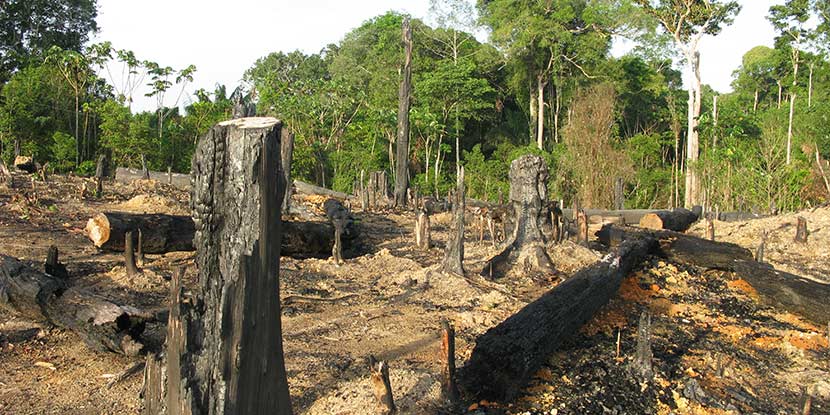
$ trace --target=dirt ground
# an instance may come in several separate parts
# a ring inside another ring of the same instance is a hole
[[[518,400],[509,403],[469,402],[454,412],[529,414],[787,414],[800,412],[807,395],[812,397],[812,414],[830,414],[830,356],[826,328],[813,326],[797,316],[764,306],[746,283],[726,273],[693,269],[655,258],[625,280],[618,296],[551,358]],[[477,276],[485,260],[497,252],[488,241],[479,245],[476,231],[468,228],[465,259],[466,277],[444,275],[437,270],[449,229],[449,214],[433,215],[433,246],[428,252],[413,248],[413,214],[365,213],[356,212],[369,253],[337,266],[328,259],[282,259],[280,272],[286,366],[296,414],[370,414],[375,408],[365,362],[369,354],[388,361],[396,404],[403,414],[448,413],[438,404],[440,320],[447,317],[456,327],[458,364],[463,366],[478,336],[578,270],[600,258],[603,253],[567,242],[548,248],[558,272],[543,279],[518,276],[492,281]],[[82,233],[87,219],[102,210],[187,214],[187,194],[159,183],[107,184],[103,201],[82,194],[82,179],[53,176],[49,185],[18,176],[15,191],[0,186],[0,253],[41,262],[50,244],[58,246],[74,283],[124,303],[154,311],[166,309],[169,276],[178,265],[192,265],[193,253],[148,254],[139,277],[127,278],[119,255],[98,252]],[[108,387],[111,378],[141,359],[90,351],[75,334],[24,320],[5,310],[0,312],[0,414],[137,414],[140,410],[141,373]],[[718,236],[752,248],[758,228],[770,232],[767,253],[770,263],[791,272],[827,279],[829,264],[826,239],[830,238],[830,209],[800,213],[807,218],[812,238],[807,247],[790,244],[795,215],[742,223],[716,224]],[[651,313],[655,381],[639,384],[628,370],[637,342],[637,324],[643,311]],[[148,346],[158,348],[163,341],[163,326],[151,325],[146,332]]]

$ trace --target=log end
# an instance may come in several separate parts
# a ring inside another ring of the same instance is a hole
[[[656,230],[660,230],[664,229],[664,224],[662,219],[657,214],[653,213],[648,213],[641,218],[639,225],[642,228]]]
[[[246,118],[240,118],[229,120],[219,123],[220,126],[234,126],[240,129],[265,129],[281,123],[281,121],[272,117],[248,117]]]
[[[88,220],[87,224],[84,230],[86,234],[96,247],[100,247],[110,239],[110,224],[106,215],[99,213]]]

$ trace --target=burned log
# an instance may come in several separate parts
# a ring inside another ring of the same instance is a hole
[[[505,276],[512,268],[517,266],[521,267],[523,272],[553,273],[553,267],[552,262],[546,251],[545,245],[546,241],[542,233],[543,212],[541,208],[547,204],[548,197],[547,192],[548,168],[544,160],[540,156],[526,155],[512,161],[509,175],[510,179],[510,199],[512,203],[515,217],[514,229],[506,244],[506,248],[487,262],[480,275],[490,278],[499,278]]]
[[[646,256],[656,249],[656,241],[651,238],[645,237],[625,241],[616,251],[595,264],[582,270],[515,314],[477,338],[468,364],[459,370],[459,383],[469,397],[494,401],[509,401],[516,397],[524,386],[568,336],[572,335],[616,294],[624,277],[645,260]]]
[[[133,238],[137,237],[138,229],[142,230],[142,252],[156,254],[177,251],[192,251],[195,228],[192,217],[161,214],[137,214],[122,212],[102,212],[89,219],[84,231],[95,246],[107,251],[124,251],[125,233],[133,231]]]
[[[281,157],[281,171],[285,185],[285,189],[282,201],[282,212],[287,213],[289,210],[293,188],[292,183],[291,169],[293,162],[293,156],[295,135],[286,128],[282,132],[280,153]]]
[[[294,190],[299,194],[324,196],[334,198],[341,200],[347,200],[350,196],[345,193],[336,191],[318,186],[303,182],[298,180],[294,180],[293,183]]]
[[[109,351],[132,356],[139,354],[143,348],[140,337],[147,321],[153,317],[149,314],[132,307],[119,305],[102,297],[78,288],[69,286],[66,280],[42,271],[34,266],[9,256],[0,255],[0,302],[1,306],[36,321],[48,323],[74,332],[91,348],[98,351]]]
[[[166,172],[148,171],[150,179],[162,183],[168,183],[172,180],[172,185],[177,188],[185,190],[190,190],[190,174],[174,173],[169,174]],[[139,169],[134,169],[121,167],[117,167],[115,173],[115,181],[126,184],[129,184],[136,180],[144,180],[145,176],[143,170]]]
[[[30,174],[35,173],[37,169],[34,161],[33,157],[27,156],[16,156],[13,164],[15,168],[19,170]]]
[[[665,229],[680,232],[684,232],[699,219],[697,214],[689,210],[682,208],[677,208],[671,211],[659,211],[647,214],[639,221],[639,225],[643,228],[656,230]]]
[[[702,268],[720,270],[734,273],[736,277],[744,280],[752,286],[765,303],[799,314],[818,324],[824,324],[830,321],[830,309],[825,305],[830,297],[830,285],[778,270],[768,264],[756,261],[749,250],[731,243],[712,241],[672,231],[653,231],[608,225],[596,233],[601,243],[612,246],[627,240],[645,237],[658,239],[660,243],[660,254],[671,260]]]
[[[284,192],[279,179],[281,122],[272,118],[243,118],[221,123],[211,129],[200,142],[193,159],[193,213],[196,230],[194,243],[197,248],[196,261],[199,285],[189,294],[177,293],[179,297],[171,306],[167,343],[167,413],[173,415],[195,413],[227,414],[246,413],[291,414],[291,406],[283,358],[279,290],[279,266],[281,229],[279,196]]]

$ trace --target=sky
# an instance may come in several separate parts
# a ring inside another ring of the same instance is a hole
[[[100,30],[94,41],[110,40],[115,48],[132,50],[140,60],[148,59],[179,70],[193,63],[197,68],[193,83],[187,87],[179,105],[187,104],[189,94],[201,87],[212,92],[217,82],[226,85],[229,93],[240,83],[242,75],[258,58],[277,51],[289,52],[298,49],[306,53],[316,53],[331,43],[337,43],[348,32],[370,18],[394,9],[423,19],[428,13],[430,0],[237,0],[233,2],[210,0],[144,0],[140,2],[129,2],[122,0],[98,0],[99,8],[98,25]],[[701,74],[703,82],[722,92],[730,92],[731,73],[740,65],[742,55],[756,45],[773,45],[774,30],[765,17],[770,6],[784,0],[739,0],[743,9],[733,25],[724,29],[717,38],[704,38],[701,47]],[[135,92],[134,111],[155,109],[156,99],[144,97],[145,89]],[[625,42],[617,42],[613,50],[616,56],[628,50]],[[168,94],[165,105],[173,106],[177,92]],[[121,68],[114,64],[110,70],[116,77]]]

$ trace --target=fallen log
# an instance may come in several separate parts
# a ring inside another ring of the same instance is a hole
[[[16,156],[13,163],[14,167],[20,170],[30,174],[36,172],[37,168],[32,157],[26,156]]]
[[[718,242],[670,231],[653,231],[610,225],[606,225],[596,234],[601,243],[610,246],[629,240],[645,237],[659,239],[661,254],[671,260],[702,268],[720,270],[734,273],[736,277],[749,283],[765,303],[799,314],[813,322],[822,325],[830,322],[830,307],[827,307],[827,300],[830,296],[830,285],[778,270],[768,264],[755,261],[751,251],[732,243]]]
[[[193,220],[190,216],[181,216],[161,214],[137,214],[122,212],[102,212],[89,219],[85,228],[86,234],[96,247],[109,251],[123,251],[125,247],[125,236],[127,232],[133,232],[134,242],[138,234],[138,230],[142,230],[142,252],[156,254],[177,251],[192,251],[195,228]]]
[[[646,257],[656,249],[656,242],[653,238],[643,237],[629,240],[620,245],[617,250],[595,264],[580,271],[478,338],[467,365],[460,370],[460,384],[469,398],[497,401],[508,401],[514,399],[525,385],[567,337],[571,336],[597,312],[618,290],[624,277],[644,261]]]
[[[116,304],[102,297],[78,288],[70,287],[65,280],[44,272],[32,265],[5,255],[0,256],[0,306],[20,314],[35,321],[44,322],[75,332],[90,348],[99,351],[109,351],[132,356],[139,354],[144,347],[140,337],[144,329],[146,321],[151,320],[152,316],[135,308]]]
[[[163,183],[168,183],[180,189],[186,190],[190,189],[190,174],[174,173],[160,172],[152,171],[148,171],[150,179]],[[115,181],[126,184],[129,184],[136,180],[145,180],[145,172],[141,169],[134,169],[121,167],[117,167],[115,174]]]
[[[345,193],[336,191],[311,184],[297,180],[293,180],[293,188],[298,194],[313,195],[326,196],[342,200],[347,200],[350,196]]]
[[[657,230],[664,229],[680,232],[684,232],[690,228],[692,224],[699,219],[698,215],[689,210],[682,208],[677,208],[671,211],[657,211],[644,215],[639,222],[640,227],[648,229],[653,229]]]

